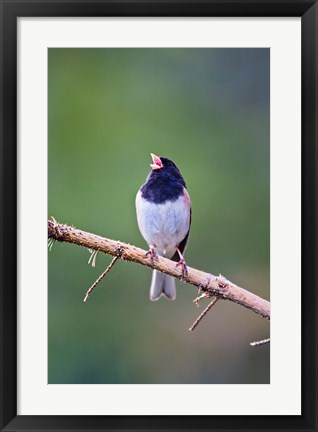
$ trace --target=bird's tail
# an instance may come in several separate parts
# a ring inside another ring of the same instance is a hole
[[[151,285],[150,290],[150,300],[154,301],[158,300],[162,295],[166,296],[168,299],[173,300],[176,298],[176,291],[175,278],[160,272],[153,270]]]

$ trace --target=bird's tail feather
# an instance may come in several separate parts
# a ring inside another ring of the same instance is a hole
[[[163,295],[172,300],[176,299],[176,291],[175,278],[160,272],[153,270],[151,285],[150,290],[150,298],[153,302],[157,300]]]

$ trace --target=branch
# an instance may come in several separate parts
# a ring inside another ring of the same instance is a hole
[[[182,271],[177,267],[175,262],[163,257],[154,260],[153,265],[150,258],[146,255],[146,251],[137,247],[117,241],[101,237],[78,229],[74,227],[58,223],[53,217],[48,223],[48,238],[52,241],[66,242],[71,243],[118,257],[124,260],[135,262],[148,267],[153,268],[167,274],[180,279],[199,288],[202,292],[220,299],[232,301],[251,310],[256,313],[269,320],[270,318],[270,303],[264,299],[234,284],[226,279],[221,274],[217,277],[205,272],[187,266],[188,272],[182,279]]]
[[[250,343],[250,346],[254,347],[255,346],[260,346],[266,344],[270,342],[270,338],[266,339],[253,342]]]
[[[189,329],[189,331],[193,331],[204,317],[208,312],[216,303],[218,301],[218,297],[214,297],[214,298],[203,311],[195,321]]]
[[[112,261],[111,262],[105,270],[93,284],[87,291],[83,300],[85,303],[92,292],[95,288],[101,281],[110,271],[115,264],[117,260],[120,257],[116,256],[112,259]],[[95,256],[96,258],[96,255]]]

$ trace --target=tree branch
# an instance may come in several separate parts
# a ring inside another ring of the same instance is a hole
[[[250,346],[260,346],[266,344],[270,342],[270,338],[266,338],[268,339],[265,339],[253,342],[250,343]]]
[[[53,217],[48,223],[48,239],[53,240],[71,243],[118,257],[124,260],[135,262],[140,264],[160,271],[180,279],[197,287],[203,292],[220,299],[232,301],[249,309],[267,319],[270,319],[270,303],[266,300],[234,284],[226,279],[221,274],[217,277],[211,274],[188,267],[188,273],[182,278],[181,270],[177,267],[175,262],[163,257],[158,257],[151,265],[151,259],[146,255],[146,251],[137,247],[117,241],[101,237],[75,228],[76,227],[58,223]]]
[[[93,284],[87,291],[83,300],[85,303],[92,292],[95,288],[101,281],[110,271],[115,264],[119,257],[117,256],[115,256],[105,270],[98,278]]]
[[[200,322],[208,312],[216,303],[219,300],[218,297],[214,297],[214,298],[203,311],[191,326],[189,329],[189,331],[194,331],[194,330],[198,325]]]

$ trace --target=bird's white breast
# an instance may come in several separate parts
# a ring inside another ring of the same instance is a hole
[[[188,233],[190,221],[190,206],[189,199],[187,191],[185,196],[180,196],[175,202],[167,201],[161,204],[156,204],[148,201],[143,198],[140,190],[136,197],[136,205],[138,226],[143,236],[149,245],[156,245],[156,249],[159,254],[170,258],[174,255],[176,248]]]

